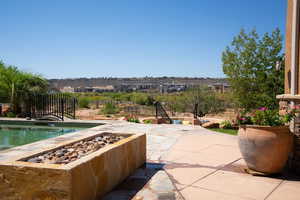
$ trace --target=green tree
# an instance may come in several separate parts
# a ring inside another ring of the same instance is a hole
[[[3,87],[2,82],[1,84],[1,79],[0,81],[0,102],[7,102],[8,100],[8,96],[6,92]],[[2,74],[5,68],[4,64],[0,61],[0,74]]]
[[[248,33],[243,30],[234,38],[230,47],[227,47],[222,56],[223,70],[227,77],[231,85],[235,102],[237,107],[247,110],[255,109],[259,107],[266,106],[272,109],[278,108],[278,104],[276,100],[276,95],[284,93],[284,66],[278,69],[278,61],[283,65],[284,55],[282,51],[282,44],[283,38],[278,28],[271,33],[265,33],[261,38],[255,29]]]
[[[219,97],[216,93],[209,88],[204,86],[202,87],[194,88],[190,90],[186,93],[186,98],[185,102],[189,105],[186,105],[190,107],[189,110],[192,111],[194,110],[194,105],[198,103],[198,112],[200,112],[203,114],[214,113],[218,113],[224,111],[225,111],[226,107],[225,101]]]
[[[11,103],[13,112],[17,113],[21,111],[20,109],[24,99],[26,99],[30,94],[39,93],[45,93],[48,88],[48,83],[45,79],[38,75],[24,72],[19,70],[17,67],[11,66],[7,66],[2,62],[0,62],[0,94],[3,99],[7,99],[8,102]]]

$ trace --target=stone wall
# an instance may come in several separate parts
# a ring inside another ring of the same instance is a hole
[[[293,131],[294,137],[294,144],[293,151],[291,154],[288,162],[288,166],[290,170],[295,172],[298,174],[300,174],[300,114],[297,114],[296,118],[290,123],[290,129],[292,133]],[[281,114],[285,114],[287,111],[287,110],[291,108],[292,104],[287,101],[281,101],[279,102],[280,108],[280,112]],[[295,105],[300,105],[300,102],[297,102],[296,100]]]
[[[146,162],[146,134],[133,134],[132,136],[107,146],[77,160],[67,164],[55,164],[33,163],[22,161],[29,156],[36,156],[45,151],[31,155],[21,155],[9,161],[3,161],[0,165],[0,199],[7,200],[85,200],[93,200],[100,199],[103,195],[111,190],[139,167]]]
[[[293,127],[292,127],[294,135],[294,146],[293,153],[290,160],[290,166],[291,170],[297,172],[295,173],[300,174],[300,116],[297,116],[292,124]]]

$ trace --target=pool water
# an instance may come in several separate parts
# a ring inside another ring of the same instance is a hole
[[[38,141],[46,139],[51,138],[70,133],[81,130],[86,129],[86,127],[82,128],[78,127],[64,127],[42,126],[38,126],[16,125],[0,125],[0,151],[6,149]]]

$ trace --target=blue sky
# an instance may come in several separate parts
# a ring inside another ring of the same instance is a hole
[[[256,28],[259,33],[269,32],[278,27],[285,33],[286,0],[94,0],[69,0],[34,1],[30,0],[1,0],[0,25],[0,60],[19,67],[23,70],[41,74],[48,78],[103,77],[128,77],[161,76],[217,77],[223,77],[221,58],[222,51],[231,42],[233,37],[238,34],[241,28],[248,30]]]

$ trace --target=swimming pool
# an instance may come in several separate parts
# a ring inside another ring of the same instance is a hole
[[[53,124],[43,125],[20,125],[4,124],[0,124],[0,151],[6,149],[22,145],[27,144],[46,139],[51,138],[70,133],[78,131],[89,128],[93,127],[95,126],[77,126],[79,127],[71,126],[58,126]]]

